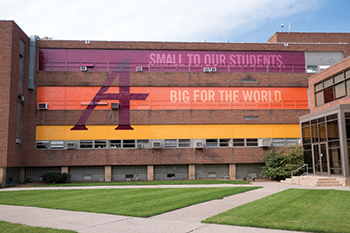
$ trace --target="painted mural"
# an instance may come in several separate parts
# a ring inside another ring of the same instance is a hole
[[[307,94],[307,88],[289,87],[280,87],[276,88],[266,87],[131,87],[127,90],[123,87],[110,87],[105,93],[105,95],[109,94],[109,98],[100,98],[97,102],[95,96],[99,91],[101,87],[54,87],[38,87],[38,103],[48,103],[48,110],[59,110],[70,109],[72,110],[85,109],[90,105],[95,104],[95,109],[111,109],[111,103],[120,103],[121,98],[130,99],[128,104],[131,109],[204,109],[212,110],[221,109],[308,109]]]
[[[216,72],[250,72],[305,73],[305,57],[303,52],[261,52],[239,51],[177,51],[135,50],[100,50],[68,49],[39,49],[39,70],[44,71],[79,71],[81,66],[88,66],[88,71],[111,71],[117,66],[124,67],[120,63],[125,59],[130,58],[130,71],[136,71],[136,67],[142,67],[144,72],[203,72],[203,68],[216,68]]]

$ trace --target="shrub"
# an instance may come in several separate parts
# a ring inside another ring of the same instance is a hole
[[[30,177],[26,177],[24,181],[25,183],[32,182],[32,178]]]
[[[284,149],[279,150],[273,149],[270,150],[261,157],[265,163],[265,167],[264,165],[262,171],[262,176],[267,177],[272,177],[270,178],[281,180],[281,179],[290,178],[291,172],[295,170],[304,164],[303,157],[303,153],[301,147],[298,145],[294,145]],[[301,168],[296,175],[300,174],[304,171]]]
[[[42,181],[46,183],[64,183],[68,181],[70,179],[71,175],[67,173],[62,173],[48,172],[42,175]]]

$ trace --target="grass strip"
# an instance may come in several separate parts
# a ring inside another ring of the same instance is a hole
[[[160,181],[142,181],[120,182],[96,182],[78,183],[74,183],[52,184],[44,184],[34,185],[30,187],[54,187],[85,186],[113,186],[134,185],[184,185],[205,184],[241,184],[239,185],[248,184],[252,184],[248,181],[240,180],[164,180]]]
[[[332,232],[336,233],[345,232],[350,232],[350,191],[328,190],[290,189],[289,189],[253,202],[240,206],[205,220],[204,223],[209,223],[244,226],[275,229],[310,232]]]
[[[7,233],[24,233],[22,232],[31,233],[76,233],[76,231],[66,230],[57,229],[49,228],[35,227],[22,224],[18,224],[2,221],[0,221],[0,233],[6,232]]]
[[[101,213],[140,217],[149,217],[188,206],[216,199],[220,199],[232,195],[256,189],[261,187],[227,187],[223,188],[159,188],[121,189],[72,190],[30,190],[22,191],[0,192],[0,204],[40,207],[46,208],[88,212]]]

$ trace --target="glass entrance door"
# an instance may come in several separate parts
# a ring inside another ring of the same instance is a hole
[[[328,158],[327,153],[326,144],[320,144],[320,153],[321,169],[321,176],[329,176],[328,171]]]
[[[327,144],[323,143],[321,144],[317,144],[313,146],[314,148],[314,152],[315,170],[315,175],[322,176],[329,176],[328,169],[328,159],[326,145]]]

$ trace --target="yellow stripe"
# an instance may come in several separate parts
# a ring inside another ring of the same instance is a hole
[[[134,130],[115,130],[116,126],[106,125],[90,125],[86,127],[90,130],[75,131],[69,130],[74,126],[36,126],[36,140],[80,140],[89,139],[93,140],[102,139],[174,139],[227,138],[300,138],[300,130],[298,124],[250,124],[248,125],[133,125]]]

